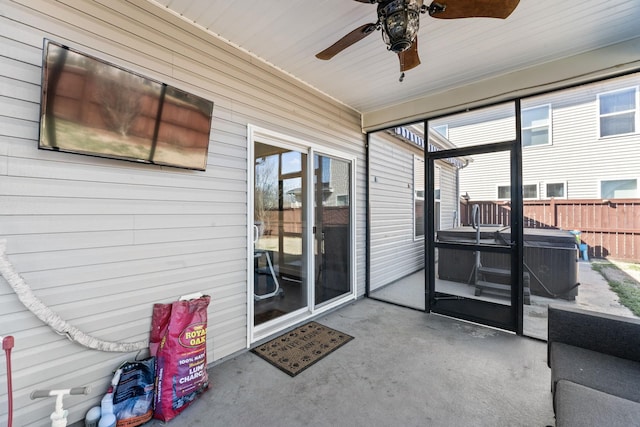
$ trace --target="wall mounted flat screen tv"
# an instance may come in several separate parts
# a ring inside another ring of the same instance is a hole
[[[213,106],[213,102],[148,78],[49,40],[45,40],[43,56],[42,91],[39,148],[198,170],[206,170]]]

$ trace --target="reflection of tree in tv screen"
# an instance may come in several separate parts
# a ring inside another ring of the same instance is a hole
[[[142,79],[137,76],[115,69],[118,75],[111,76],[106,73],[98,74],[98,90],[104,119],[111,129],[119,133],[122,137],[126,137],[130,128],[141,112],[141,104],[139,95],[134,88],[140,85]]]

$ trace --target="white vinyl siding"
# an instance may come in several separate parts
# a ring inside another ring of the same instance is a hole
[[[429,121],[429,126],[436,127],[448,124],[449,141],[457,148],[514,140],[516,136],[515,129],[514,103],[506,103],[442,118],[437,120]],[[470,162],[465,168],[461,169],[459,174],[460,184],[460,194],[468,193],[472,200],[492,200],[496,198],[497,192],[497,185],[510,182],[510,166],[509,153],[504,151],[488,154],[470,156]]]
[[[446,229],[455,227],[459,225],[459,195],[457,192],[457,168],[448,162],[440,161],[436,161],[436,173],[439,169],[439,180],[436,180],[436,184],[439,189],[439,197],[436,193],[436,205],[439,198],[440,213],[440,229]]]
[[[618,179],[622,173],[627,174],[640,170],[640,136],[630,134],[613,138],[599,139],[598,134],[598,119],[597,94],[622,88],[628,88],[632,83],[640,84],[640,74],[636,73],[626,76],[544,95],[536,99],[528,100],[522,104],[546,102],[552,105],[553,145],[523,151],[523,181],[528,182],[565,182],[566,197],[570,199],[600,198],[599,179]]]
[[[371,227],[370,250],[370,292],[414,272],[424,268],[424,240],[414,240],[414,152],[393,137],[382,131],[369,134],[370,190],[369,198]]]
[[[598,95],[639,87],[640,83],[640,72],[620,77],[521,100],[523,109],[546,105],[550,105],[552,144],[523,149],[523,181],[531,183],[565,183],[566,197],[573,199],[600,198],[600,180],[617,180],[622,175],[632,175],[640,169],[640,133],[627,134],[604,138],[599,137],[600,121]],[[504,119],[493,110],[485,110],[483,114],[454,116],[451,120],[447,117],[429,122],[431,127],[448,122],[450,141],[457,146],[471,145],[478,141],[492,141],[488,135],[495,133],[496,139],[502,140],[505,135]],[[497,156],[485,169],[474,168],[473,161],[469,167],[461,170],[461,194],[468,192],[473,200],[494,200],[496,196],[496,182],[502,185],[509,182],[505,167],[508,161]],[[490,174],[496,179],[492,182],[488,181]]]
[[[432,130],[446,125],[448,130],[448,139],[456,148],[514,140],[516,136],[515,127],[515,108],[513,103],[507,103],[494,106],[462,113],[428,122]],[[481,122],[477,121],[481,118]]]
[[[359,114],[314,91],[310,88],[146,1],[83,2],[26,0],[2,3],[0,24],[0,237],[7,240],[7,258],[45,304],[81,330],[108,340],[133,341],[148,339],[153,303],[174,301],[180,295],[200,291],[211,295],[207,346],[209,363],[247,348],[247,125],[251,123],[357,157],[356,184],[356,231],[358,294],[364,294],[365,262],[365,150]],[[213,101],[213,120],[206,172],[190,171],[37,149],[43,38],[50,39]],[[79,421],[89,407],[98,404],[116,366],[137,354],[104,353],[83,348],[54,333],[22,305],[6,281],[0,277],[0,335],[13,335],[17,341],[13,354],[14,400],[14,426],[47,426],[54,402],[49,400],[30,401],[28,393],[37,388],[56,388],[89,385],[95,391],[89,396],[64,401],[70,412],[69,424]],[[0,404],[0,425],[6,420],[6,407]],[[6,388],[0,388],[0,402],[6,402]]]
[[[416,150],[409,147],[408,143],[402,142],[384,132],[369,133],[370,189],[369,195],[371,232],[370,245],[370,291],[374,291],[424,268],[425,252],[423,239],[414,239],[414,203],[415,199],[414,182],[414,161],[423,161],[422,157],[416,154]],[[441,209],[440,221],[443,228],[449,228],[454,222],[458,215],[456,180],[456,169],[449,163],[438,161],[436,166],[440,172],[436,177],[436,184],[440,189],[442,196],[440,203]]]

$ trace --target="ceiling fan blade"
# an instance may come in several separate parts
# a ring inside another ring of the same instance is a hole
[[[474,17],[507,18],[519,4],[519,0],[442,0],[434,1],[429,7],[429,15],[435,18],[446,19],[467,18]],[[439,6],[445,6],[444,10]]]
[[[418,40],[416,38],[411,47],[405,51],[398,53],[398,56],[400,64],[400,71],[403,72],[411,69],[416,67],[421,63],[419,57],[417,47]]]
[[[376,24],[370,23],[361,26],[352,31],[330,46],[316,55],[317,59],[328,60],[334,56],[353,44],[361,40],[376,30]]]

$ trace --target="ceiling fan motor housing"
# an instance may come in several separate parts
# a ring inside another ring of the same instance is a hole
[[[378,3],[378,16],[382,31],[383,40],[387,45],[388,49],[397,53],[404,51],[410,48],[416,38],[419,28],[419,16],[422,11],[422,1],[416,0],[392,0]]]

